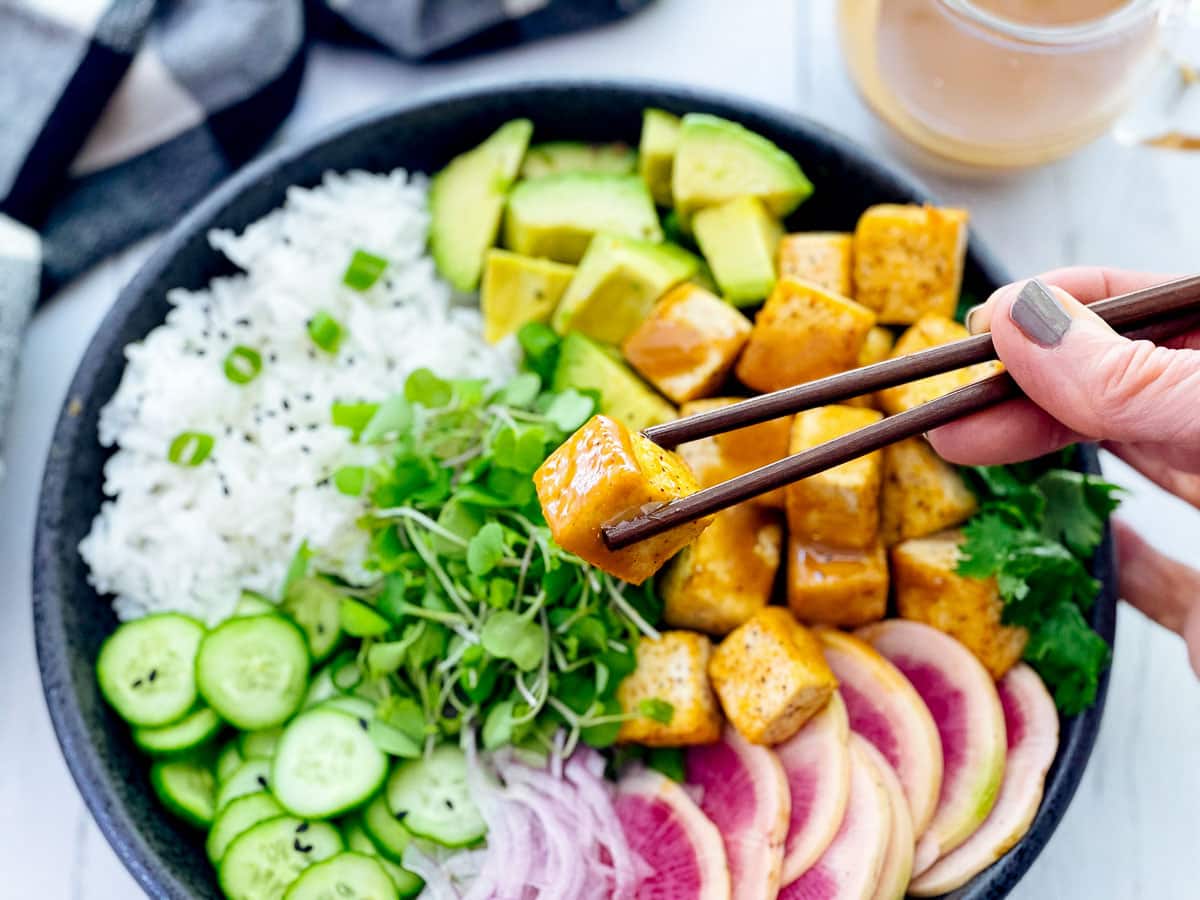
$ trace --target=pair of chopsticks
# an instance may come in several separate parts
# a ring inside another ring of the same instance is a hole
[[[922,405],[657,508],[600,530],[607,548],[617,550],[906,439],[918,435],[1022,394],[1010,375],[999,374],[978,381]],[[903,384],[997,358],[991,335],[985,333],[916,353],[759,396],[732,405],[645,429],[644,435],[662,447],[669,447]],[[1130,337],[1159,342],[1200,327],[1200,275],[1193,275],[1094,303],[1089,307],[1118,331]]]

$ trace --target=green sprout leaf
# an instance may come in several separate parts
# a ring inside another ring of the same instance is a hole
[[[512,660],[521,671],[532,671],[540,665],[547,650],[547,637],[543,628],[536,623],[527,621],[517,614],[510,611],[502,610],[491,615],[486,622],[481,633],[481,643],[485,650],[495,657]]]

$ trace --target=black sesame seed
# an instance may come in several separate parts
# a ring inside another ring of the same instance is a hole
[[[400,810],[393,813],[394,816],[398,821],[403,822],[406,818],[408,814],[408,810]]]
[[[132,683],[132,687],[136,689],[136,688],[140,688],[143,684],[143,679],[139,678]]]
[[[264,790],[268,788],[268,783],[266,777],[262,775],[258,775],[256,778],[257,783],[261,786]]]
[[[297,852],[306,853],[310,852],[313,848],[313,845],[305,845],[301,843],[299,838],[294,838],[293,847]]]
[[[268,361],[271,363],[276,363],[278,360],[278,355],[274,352],[270,352],[268,355]]]
[[[206,350],[203,348],[197,348],[194,354],[198,357],[206,357]]]
[[[154,682],[158,675],[157,669],[153,669],[148,673],[148,678],[149,682]]]
[[[305,392],[303,395],[303,399],[305,402],[309,402],[313,401],[314,397],[311,392]]]
[[[322,635],[326,632],[325,626],[321,623],[317,623],[315,628],[317,635]]]
[[[281,401],[281,406],[284,411],[290,411],[290,405],[289,401],[284,397]]]
[[[223,330],[218,331],[218,336],[221,341],[228,341],[229,337],[228,331]]]
[[[300,449],[302,453],[307,454],[311,454],[311,448],[306,445],[301,445]]]
[[[296,829],[296,833],[304,833],[309,829],[310,825],[308,822],[302,822]]]
[[[357,720],[362,730],[367,731],[369,726],[367,720],[361,717]]]
[[[296,432],[297,428],[294,424],[289,423],[286,427],[287,432],[290,434]]]
[[[234,325],[241,327],[248,327],[251,323],[251,319],[244,317],[240,317],[234,320]]]
[[[447,798],[443,801],[448,810],[454,811],[455,807],[453,801]]]

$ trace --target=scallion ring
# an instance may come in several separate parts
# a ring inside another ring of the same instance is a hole
[[[354,254],[343,276],[343,284],[357,291],[366,291],[375,284],[388,264],[387,260],[359,248]]]
[[[177,465],[188,467],[195,467],[201,465],[210,455],[216,442],[212,435],[202,432],[185,431],[179,434],[172,441],[168,450],[167,457],[170,462]]]
[[[245,385],[254,380],[262,371],[263,363],[261,354],[252,348],[242,345],[237,345],[231,349],[225,358],[223,365],[223,370],[226,377],[232,382],[239,385]]]
[[[332,316],[323,310],[318,312],[307,322],[307,330],[314,343],[323,350],[330,353],[336,353],[343,337],[344,331],[342,325]]]

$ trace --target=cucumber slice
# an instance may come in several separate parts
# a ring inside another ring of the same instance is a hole
[[[264,596],[248,590],[243,590],[241,596],[232,613],[232,617],[239,617],[274,613],[278,611],[276,606]]]
[[[312,817],[331,817],[360,805],[379,789],[386,775],[388,762],[385,754],[378,749],[356,717],[332,708],[321,707],[303,713],[287,726],[277,748],[272,767],[272,788],[282,805],[293,814]]]
[[[269,760],[256,759],[246,761],[221,784],[217,792],[216,807],[219,812],[239,797],[262,791],[269,791],[271,786],[270,780],[271,764]]]
[[[155,728],[134,728],[133,739],[141,749],[153,755],[170,755],[193,749],[210,740],[219,732],[223,723],[214,711],[206,707],[200,707],[187,715],[176,723]]]
[[[294,580],[288,587],[280,607],[303,629],[308,640],[310,651],[314,662],[321,662],[335,649],[341,636],[340,616],[339,611],[343,595],[327,580],[317,577],[307,577]]]
[[[396,888],[400,897],[409,897],[418,894],[425,884],[420,877],[381,855],[378,848],[369,836],[358,817],[353,817],[343,825],[343,837],[349,850],[377,858],[388,874]]]
[[[296,711],[306,691],[309,662],[307,643],[301,630],[289,620],[279,615],[271,614],[230,619],[208,633],[200,643],[196,659],[196,679],[200,692],[211,707],[224,719],[242,730],[262,729],[282,724]]]
[[[369,724],[376,714],[376,704],[362,697],[351,695],[340,695],[327,700],[318,707],[324,709],[334,709],[358,719],[363,720]]]
[[[333,680],[334,664],[328,664],[318,670],[311,680],[302,705],[302,709],[307,709],[317,705],[331,698],[338,696],[340,692]]]
[[[278,727],[242,733],[239,737],[239,748],[244,759],[269,759],[273,757],[284,729]]]
[[[215,865],[219,863],[230,843],[238,836],[260,822],[283,815],[284,811],[273,796],[263,790],[236,798],[217,814],[206,841],[206,851],[211,862]]]
[[[215,770],[218,782],[222,784],[228,780],[238,768],[240,768],[244,761],[240,751],[240,743],[238,738],[232,738],[221,749],[216,759]]]
[[[405,850],[412,839],[412,833],[393,815],[383,794],[378,794],[364,809],[362,815],[362,825],[373,842],[383,856],[396,863],[402,863]]]
[[[194,666],[198,647],[205,635],[204,626],[195,619],[174,613],[149,616],[123,624],[103,643],[97,662],[97,675],[100,688],[107,701],[125,721],[135,726],[156,727],[169,724],[183,717],[195,706],[197,693]]]
[[[467,782],[467,767],[465,755],[459,748],[447,744],[438,747],[426,758],[402,762],[393,773],[387,786],[387,799],[390,809],[412,833],[451,847],[469,845],[484,836],[486,825],[470,797]]]
[[[210,769],[194,760],[157,761],[151,768],[151,782],[160,800],[173,815],[197,827],[206,828],[212,824],[214,813],[214,801],[215,779]]]
[[[229,900],[280,900],[286,890],[307,867],[342,852],[343,844],[339,831],[325,822],[311,822],[288,816],[281,816],[258,823],[234,839],[227,848],[218,870],[220,887]]]
[[[366,855],[352,852],[344,852],[306,869],[284,894],[284,900],[396,900],[398,896],[396,887],[378,860]]]

